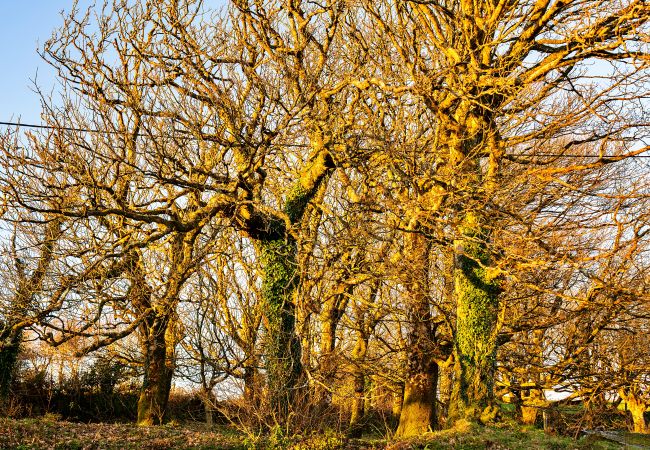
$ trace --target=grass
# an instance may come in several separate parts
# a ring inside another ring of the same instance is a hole
[[[592,436],[578,441],[568,438],[548,435],[538,429],[513,425],[503,425],[499,427],[480,427],[469,423],[460,425],[453,429],[427,434],[416,439],[397,441],[388,441],[375,438],[348,440],[334,433],[313,434],[277,439],[271,437],[250,439],[243,434],[226,427],[214,427],[209,429],[203,424],[170,425],[140,428],[129,424],[83,424],[60,421],[55,418],[34,419],[0,419],[0,449],[34,450],[39,449],[71,450],[128,449],[192,449],[199,450],[236,449],[351,450],[387,449],[391,450],[486,449],[527,449],[594,449],[598,450],[619,449],[623,446]]]

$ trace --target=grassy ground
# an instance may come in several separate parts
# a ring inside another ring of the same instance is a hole
[[[262,438],[242,434],[225,427],[208,429],[202,424],[169,425],[157,427],[140,428],[127,424],[79,424],[44,418],[16,420],[10,419],[0,419],[0,449],[147,449],[151,450],[174,449],[261,449],[324,450],[347,449],[355,450],[372,449],[406,450],[413,449],[431,450],[442,449],[523,449],[617,449],[623,446],[592,437],[576,441],[572,439],[546,435],[538,429],[517,427],[483,428],[469,424],[455,429],[428,434],[417,439],[389,442],[379,439],[365,439],[350,441],[332,433],[292,438],[277,436]]]
[[[428,434],[410,441],[394,443],[388,447],[392,450],[420,449],[425,450],[461,449],[466,450],[477,450],[488,449],[492,450],[505,449],[512,450],[545,449],[571,449],[582,450],[593,449],[597,450],[620,449],[621,445],[594,437],[577,440],[565,437],[547,435],[541,430],[530,427],[513,426],[491,427],[480,427],[476,425],[465,424],[457,426],[453,429]]]
[[[245,449],[244,442],[241,436],[227,429],[218,429],[208,430],[202,425],[165,426],[140,428],[129,424],[83,424],[44,419],[26,419],[20,420],[0,419],[0,449],[66,449],[73,450],[108,449],[112,450],[135,449],[161,450],[166,449]]]

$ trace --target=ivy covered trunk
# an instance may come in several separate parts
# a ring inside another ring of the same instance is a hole
[[[280,422],[287,418],[296,397],[296,391],[302,372],[300,342],[295,332],[295,305],[293,297],[296,289],[297,279],[296,255],[297,249],[295,241],[289,237],[283,236],[265,240],[260,243],[260,258],[264,273],[262,285],[265,319],[265,366],[271,411]]]
[[[334,167],[333,160],[323,144],[319,142],[296,183],[287,195],[284,204],[284,213],[288,222],[283,218],[264,216],[251,211],[246,214],[249,218],[245,228],[248,234],[257,244],[259,260],[263,271],[262,290],[262,298],[264,306],[265,339],[264,343],[265,365],[270,409],[276,421],[281,423],[286,421],[298,397],[299,382],[303,374],[301,359],[301,344],[296,332],[296,301],[295,296],[299,280],[298,265],[298,245],[294,236],[301,228],[301,222],[310,203],[329,176]]]
[[[11,336],[7,338],[5,342],[0,342],[0,404],[2,404],[9,394],[16,370],[17,363],[21,340],[21,333],[16,336]]]
[[[437,428],[436,391],[438,375],[438,367],[434,358],[434,334],[430,309],[428,288],[429,256],[429,245],[426,236],[419,231],[416,221],[409,226],[410,231],[406,236],[405,252],[410,265],[406,270],[405,284],[407,295],[409,326],[407,356],[406,361],[407,365],[402,406],[396,436],[401,437],[417,436]]]
[[[143,382],[137,407],[137,425],[142,426],[161,425],[164,420],[171,387],[172,377],[174,372],[172,351],[168,347],[167,336],[167,327],[169,319],[165,317],[154,317],[144,328],[143,342],[145,349],[144,372]]]
[[[455,242],[454,292],[457,309],[455,344],[455,379],[450,406],[449,416],[452,421],[463,418],[484,423],[493,419],[496,413],[493,390],[496,359],[499,284],[490,268],[491,260],[488,247],[489,236],[477,213],[467,212],[461,230],[462,237]]]

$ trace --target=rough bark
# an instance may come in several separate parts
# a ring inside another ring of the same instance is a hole
[[[153,305],[153,291],[147,282],[141,256],[137,251],[130,255],[130,265],[128,272],[132,285],[129,293],[135,310],[145,317],[138,330],[144,356],[143,367],[143,381],[137,407],[137,425],[142,426],[160,425],[164,422],[174,369],[174,344],[168,342],[169,332],[172,316],[175,312],[175,301],[167,302],[162,302],[158,305]],[[179,283],[173,283],[169,288],[170,297],[176,299]],[[181,252],[176,250],[175,257],[179,257]]]
[[[424,433],[434,430],[437,426],[436,390],[438,371],[435,363],[430,365],[427,371],[420,369],[406,380],[404,388],[404,393],[399,423],[396,435],[400,437],[405,437],[418,436]]]
[[[205,421],[207,426],[211,427],[214,423],[215,399],[212,390],[204,387],[201,392],[201,396],[203,403],[205,415]]]
[[[405,384],[404,382],[398,382],[395,387],[395,389],[392,394],[392,400],[391,411],[393,419],[399,424],[399,419],[401,415],[404,400]]]
[[[158,425],[164,423],[165,415],[170,392],[173,373],[173,359],[169,353],[167,338],[167,331],[168,319],[164,317],[155,317],[146,328],[146,334],[143,338],[145,349],[144,374],[143,382],[137,407],[137,425],[142,426]]]
[[[648,407],[645,404],[641,405],[631,405],[629,408],[632,416],[633,422],[633,431],[636,433],[643,433],[645,434],[650,433],[650,430],[645,419],[645,412]]]
[[[429,245],[424,234],[420,233],[416,222],[412,223],[406,238],[405,252],[409,260],[409,266],[405,282],[408,298],[409,329],[407,355],[407,367],[402,406],[396,436],[401,437],[417,436],[437,428],[436,393],[438,368],[434,358],[434,334],[428,294]]]
[[[340,372],[340,365],[341,361],[336,352],[336,339],[338,326],[354,286],[342,283],[334,289],[334,294],[323,304],[320,316],[320,323],[321,327],[320,340],[319,373],[322,379],[322,383],[315,383],[313,390],[313,394],[312,405],[330,406],[332,399],[332,394],[337,377]]]

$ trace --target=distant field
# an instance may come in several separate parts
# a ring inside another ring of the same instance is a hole
[[[146,449],[151,450],[174,449],[264,449],[321,450],[352,449],[356,450],[369,449],[407,450],[412,449],[434,450],[439,449],[490,449],[494,450],[501,449],[619,449],[621,445],[592,437],[575,441],[571,439],[546,435],[540,430],[528,428],[482,428],[469,426],[465,428],[428,434],[418,439],[394,442],[377,439],[348,440],[333,434],[302,436],[276,439],[245,435],[226,427],[207,428],[202,424],[171,425],[139,428],[129,424],[82,424],[44,419],[0,419],[0,449],[72,449],[76,450],[123,449]],[[635,442],[638,446],[628,448],[650,448]]]

